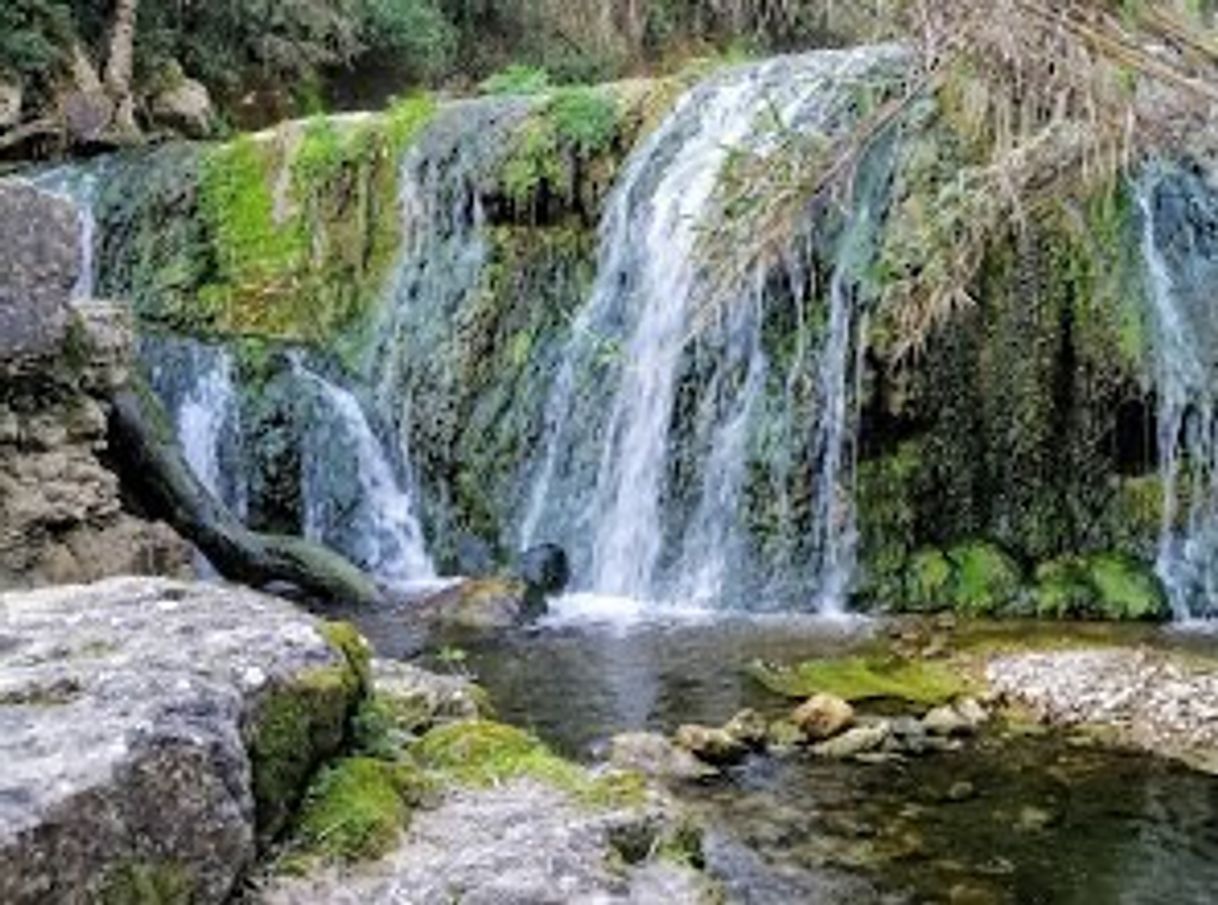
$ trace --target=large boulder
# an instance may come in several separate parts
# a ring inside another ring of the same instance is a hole
[[[215,129],[216,119],[214,108],[207,88],[196,80],[182,77],[175,84],[156,95],[151,101],[151,112],[156,121],[190,138],[200,139],[209,137]]]
[[[225,902],[254,858],[260,842],[276,835],[316,766],[343,745],[349,716],[365,689],[367,666],[361,639],[348,627],[324,624],[279,600],[244,590],[155,579],[118,579],[96,584],[0,596],[0,896],[6,905],[119,901]]]
[[[0,180],[0,374],[13,359],[43,358],[57,354],[64,340],[69,318],[69,300],[80,268],[78,243],[79,225],[72,204],[39,190],[23,180]]]

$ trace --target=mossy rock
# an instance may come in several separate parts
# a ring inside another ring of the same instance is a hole
[[[775,667],[759,663],[750,666],[750,673],[769,690],[793,699],[807,698],[817,694],[828,694],[853,702],[882,699],[902,700],[915,704],[934,706],[948,702],[969,691],[969,682],[955,670],[944,663],[893,658],[846,657],[808,660],[790,667]]]
[[[1114,553],[1103,553],[1088,558],[1066,557],[1045,563],[1038,567],[1036,574],[1037,583],[1033,592],[1038,616],[1065,619],[1100,619],[1116,621],[1149,621],[1170,617],[1170,607],[1162,584],[1149,567],[1134,558]]]
[[[345,623],[329,623],[321,631],[340,659],[335,665],[312,669],[268,690],[261,699],[251,719],[248,738],[259,839],[264,843],[274,838],[285,826],[317,766],[338,752],[349,737],[349,720],[367,693],[370,671],[368,646],[353,627]]]
[[[947,556],[954,568],[950,598],[955,610],[968,615],[995,615],[1018,605],[1022,587],[1022,576],[1018,563],[995,545],[983,542],[972,542],[955,546],[948,551]]]
[[[498,785],[516,779],[531,779],[565,792],[579,803],[599,810],[640,805],[645,797],[645,782],[639,774],[617,771],[595,777],[585,769],[554,754],[537,738],[524,730],[487,720],[471,720],[434,728],[410,750],[417,764],[442,784],[479,787]]]
[[[1112,554],[1100,554],[1088,560],[1088,577],[1096,593],[1096,603],[1103,618],[1122,620],[1152,620],[1165,619],[1170,616],[1170,606],[1162,584],[1149,567],[1130,557]]]
[[[951,600],[952,594],[953,566],[951,562],[941,550],[929,549],[915,553],[908,566],[906,576],[906,602],[911,609],[931,609],[942,608]]]
[[[1064,557],[1040,565],[1036,568],[1033,595],[1037,616],[1048,618],[1068,618],[1080,616],[1087,612],[1095,595],[1088,576],[1087,563],[1076,557]]]
[[[352,757],[337,761],[324,769],[310,787],[295,823],[293,840],[297,855],[314,856],[337,861],[353,861],[378,858],[389,851],[408,822],[411,811],[426,791],[426,784],[419,772],[408,764],[365,757]]]

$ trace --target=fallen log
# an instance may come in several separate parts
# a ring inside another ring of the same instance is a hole
[[[371,578],[344,558],[326,548],[297,537],[262,534],[247,529],[233,513],[206,488],[191,469],[170,430],[167,417],[158,400],[145,388],[119,390],[113,398],[110,419],[110,447],[123,483],[154,516],[163,519],[198,548],[225,579],[260,588],[284,581],[311,595],[329,601],[366,605],[383,602],[384,595]]]

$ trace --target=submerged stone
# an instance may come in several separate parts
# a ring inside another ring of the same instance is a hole
[[[792,720],[809,740],[820,741],[835,736],[850,726],[854,719],[854,710],[845,700],[830,694],[816,694],[792,713]]]

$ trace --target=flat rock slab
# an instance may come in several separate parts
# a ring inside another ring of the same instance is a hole
[[[712,888],[698,871],[654,858],[632,868],[613,868],[611,834],[632,818],[620,812],[591,812],[575,805],[563,793],[531,780],[517,780],[496,788],[455,790],[437,808],[416,814],[400,846],[384,860],[303,878],[276,879],[255,898],[262,905],[449,905],[455,901],[468,905],[655,905],[662,903],[689,905],[714,901]]]
[[[1195,661],[1152,649],[1105,649],[1023,654],[998,658],[987,666],[987,676],[994,690],[1008,699],[1028,705],[1045,721],[1066,726],[1090,724],[1115,729],[1121,740],[1152,753],[1176,757],[1209,772],[1218,773],[1218,661]]]
[[[340,675],[352,665],[320,632],[320,623],[285,602],[244,590],[155,579],[114,579],[100,584],[0,595],[0,897],[4,904],[128,901],[131,889],[156,889],[161,901],[219,902],[225,900],[257,854],[256,741],[268,716],[289,724],[296,710],[270,705],[318,675]],[[307,758],[321,757],[341,741],[344,709],[339,709],[339,726],[279,727],[305,729],[328,740]]]

